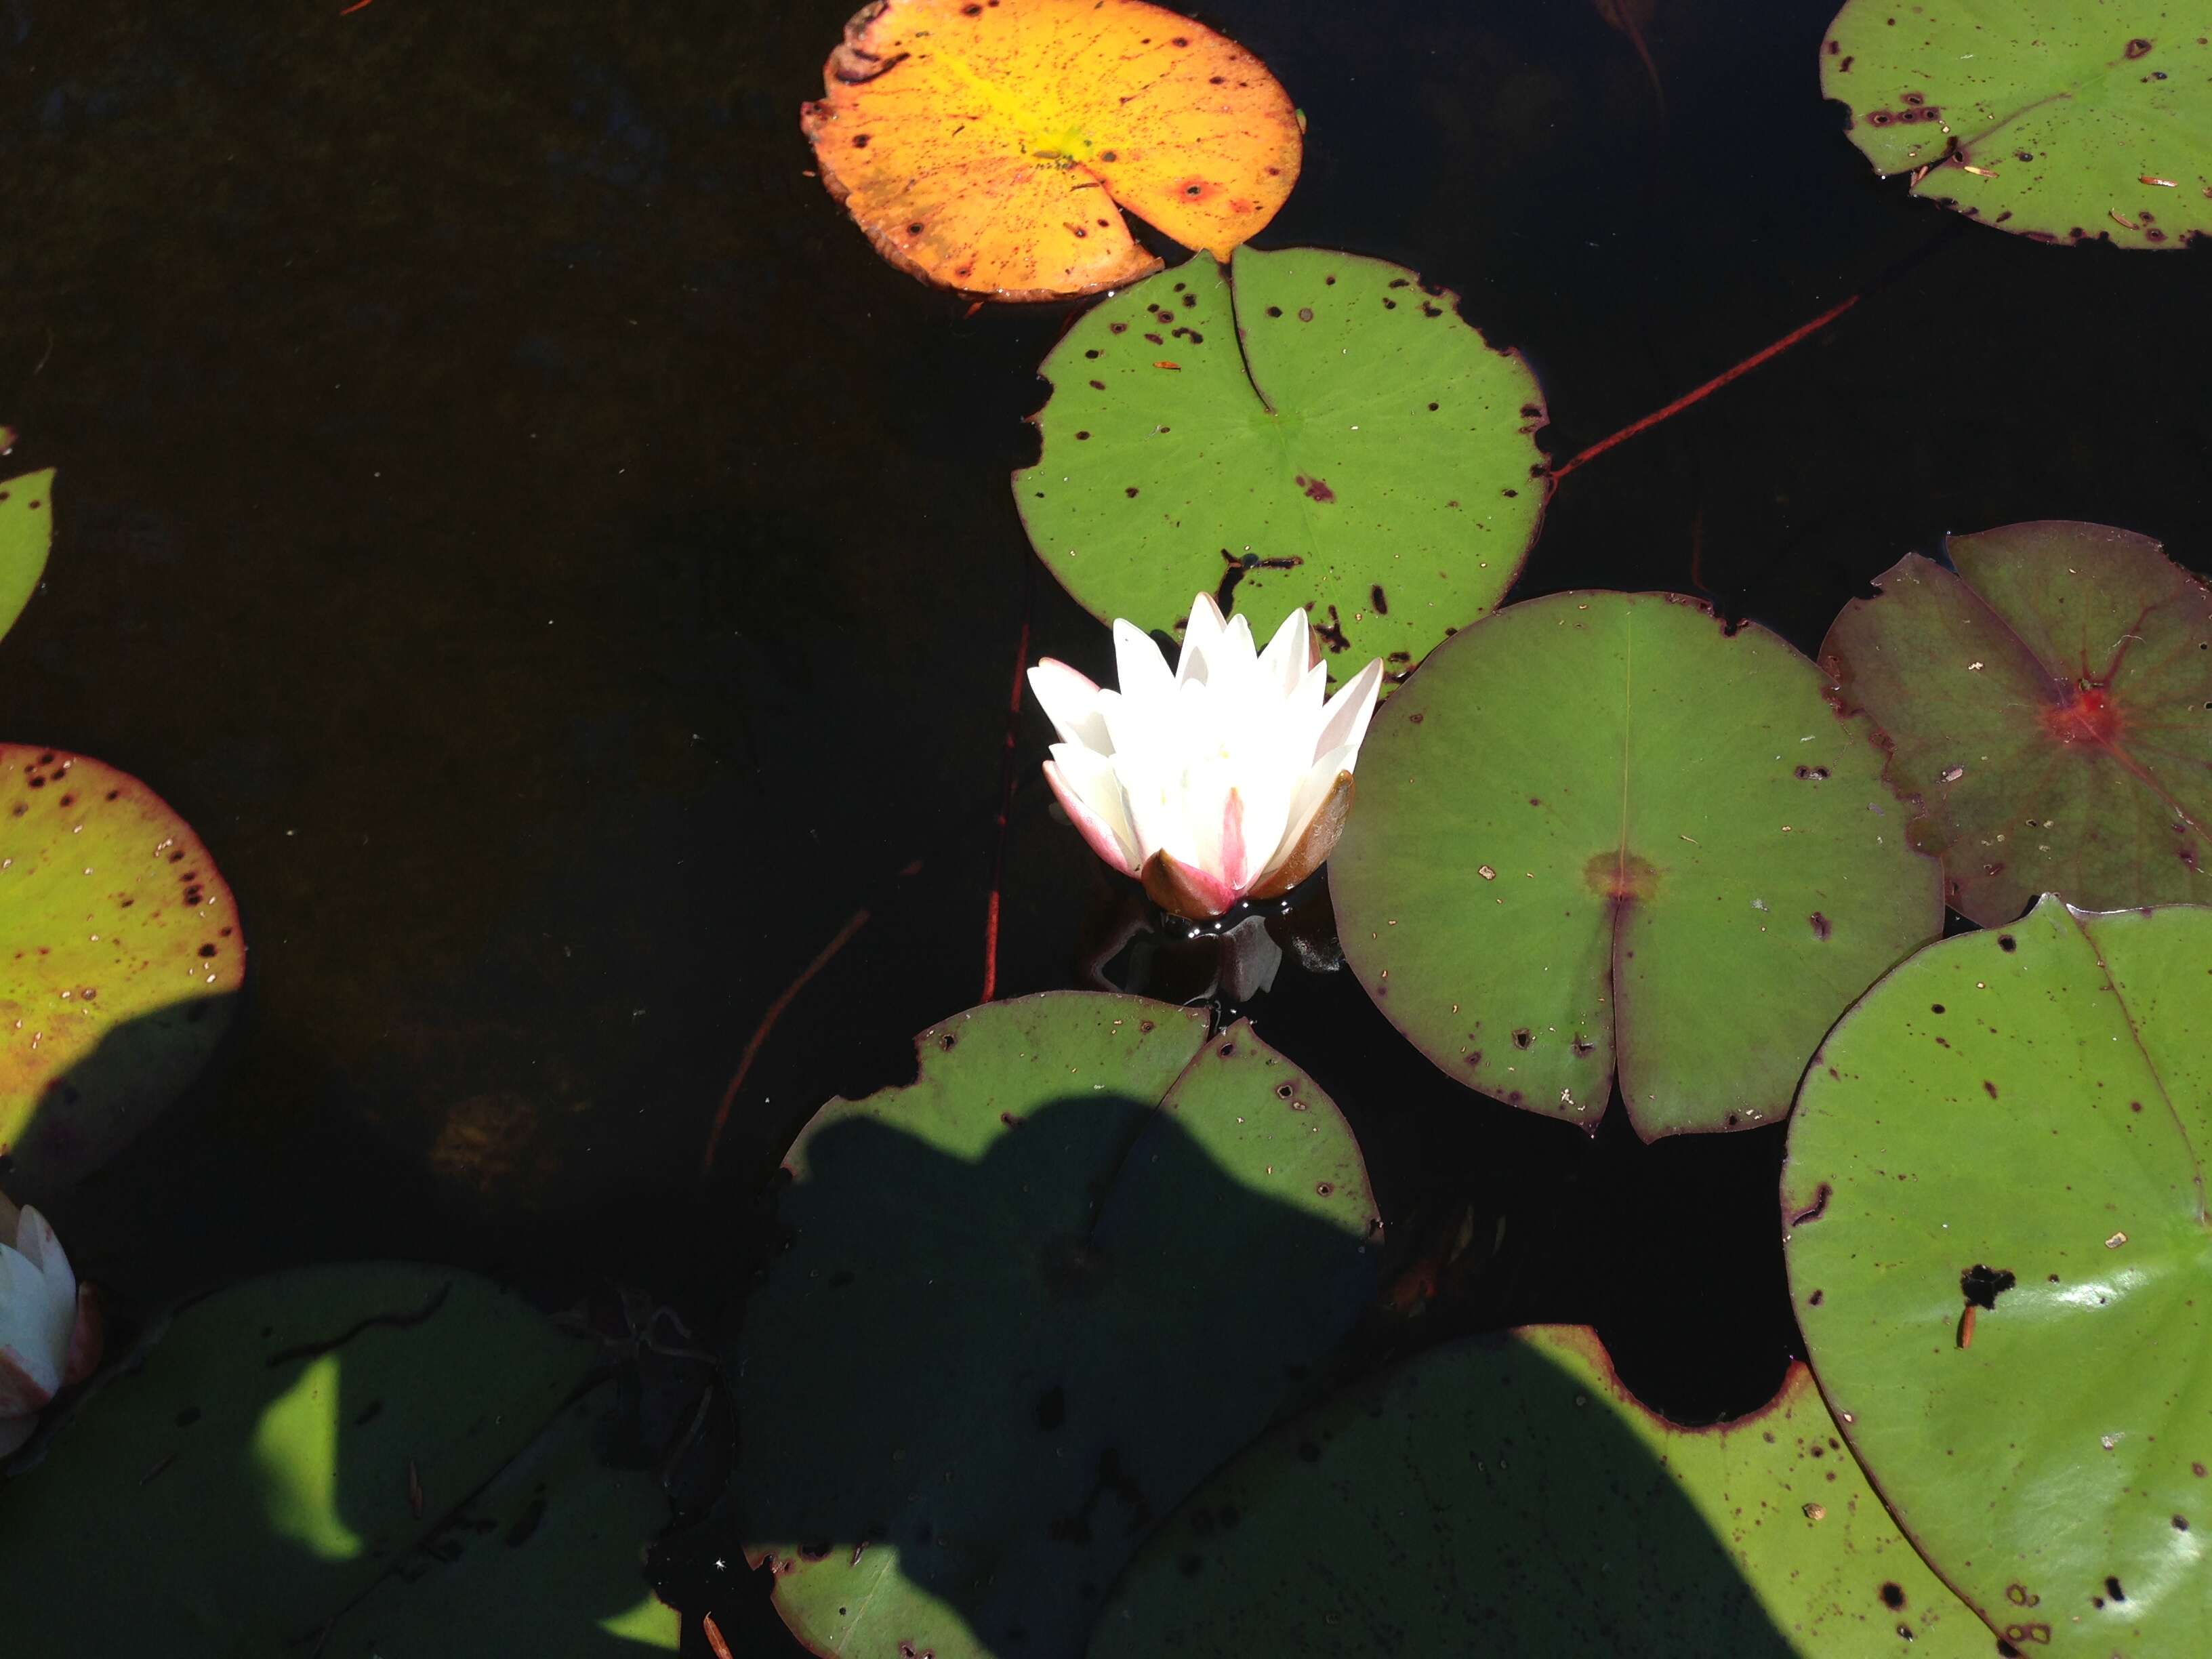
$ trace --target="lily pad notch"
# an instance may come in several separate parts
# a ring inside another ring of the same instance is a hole
[[[1052,393],[1031,419],[1042,434],[1038,463],[1013,474],[1016,503],[1036,552],[1076,600],[1104,622],[1124,618],[1156,635],[1179,636],[1194,591],[1271,624],[1292,605],[1304,607],[1333,667],[1382,658],[1389,686],[1444,639],[1494,609],[1523,566],[1548,496],[1547,464],[1534,437],[1549,416],[1533,371],[1517,351],[1494,348],[1458,312],[1456,296],[1397,264],[1322,248],[1261,251],[1246,246],[1225,268],[1202,256],[1106,299],[1078,321],[1039,368]]]
[[[1136,0],[874,0],[853,16],[824,68],[825,96],[801,108],[823,184],[890,264],[926,282],[1001,301],[1040,301],[1085,295],[1139,280],[1163,263],[1135,240],[1122,214],[1131,210],[1176,240],[1221,258],[1270,221],[1297,181],[1303,126],[1287,93],[1249,52],[1198,21]]]
[[[1834,711],[1820,671],[1778,636],[1749,623],[1729,630],[1705,605],[1676,594],[1572,592],[1515,605],[1457,635],[1378,714],[1362,758],[1361,800],[1328,866],[1346,958],[1380,1010],[1449,1077],[1506,1103],[1595,1128],[1614,1084],[1640,1137],[1754,1127],[1785,1115],[1804,1065],[1831,1024],[1873,979],[1940,932],[1939,870],[1911,844],[1908,812],[1884,783],[1871,721]]]

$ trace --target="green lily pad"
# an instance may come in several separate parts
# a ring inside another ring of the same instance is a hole
[[[2173,248],[2212,232],[2212,34],[2203,9],[2169,0],[2121,0],[2090,5],[2074,0],[1938,0],[1900,7],[1892,0],[1848,0],[1832,24],[1820,58],[1823,94],[1850,107],[1850,137],[1882,174],[1914,173],[1913,191],[1999,228],[2047,241],[2106,240],[2134,248]]]
[[[679,1650],[679,1615],[647,1589],[641,1571],[640,1547],[666,1524],[669,1505],[652,1470],[610,1468],[596,1449],[605,1426],[611,1383],[572,1405],[543,1435],[421,1544],[415,1553],[343,1615],[325,1650],[330,1659],[474,1659],[501,1654],[605,1659]]]
[[[2097,525],[2041,521],[1949,538],[1947,550],[1956,572],[1911,554],[1876,580],[1881,596],[1847,605],[1820,649],[1845,704],[1869,713],[1894,744],[1888,781],[1928,813],[1921,839],[1944,857],[1948,902],[1985,927],[2017,917],[2036,893],[2053,890],[2094,909],[2205,899],[2212,889],[2212,591],[2169,561],[2150,538]]]
[[[1082,316],[1042,365],[1054,393],[1035,418],[1044,438],[1039,464],[1014,474],[1015,497],[1036,551],[1075,599],[1103,621],[1124,617],[1148,631],[1178,633],[1199,591],[1270,623],[1301,605],[1347,674],[1376,656],[1400,670],[1500,602],[1534,542],[1544,501],[1543,459],[1532,435],[1547,419],[1534,376],[1518,353],[1495,350],[1457,314],[1455,296],[1385,262],[1319,248],[1260,252],[1243,246],[1226,268],[1204,256],[1124,289]]]
[[[1906,1532],[1938,1571],[2021,1652],[2134,1659],[2197,1659],[2212,1627],[2212,1577],[2203,1563],[2212,1502],[2212,1253],[2200,1150],[2211,1143],[2212,910],[2183,906],[2096,915],[2046,898],[2017,924],[1942,941],[1892,972],[1838,1025],[1808,1072],[1792,1127],[1783,1190],[1790,1284],[1814,1367],[1853,1446]]]
[[[1832,711],[1820,671],[1777,636],[1753,624],[1729,632],[1705,606],[1674,595],[1567,592],[1512,606],[1456,636],[1376,716],[1360,759],[1358,804],[1328,867],[1346,957],[1384,1014],[1449,1075],[1509,1103],[1595,1127],[1617,1066],[1622,1100],[1640,1136],[1752,1127],[1785,1113],[1804,1063],[1834,1018],[1877,976],[1940,929],[1937,866],[1909,845],[1906,813],[1883,783],[1870,722]]]
[[[51,543],[53,518],[52,494],[55,473],[50,469],[0,481],[0,636],[10,630],[38,586],[45,569]],[[14,434],[0,427],[0,453],[14,441]]]
[[[12,1155],[18,1180],[34,1191],[74,1180],[106,1159],[161,1111],[201,1068],[225,1030],[245,971],[245,943],[230,891],[204,846],[178,815],[139,781],[89,757],[20,744],[0,744],[0,1149]]]
[[[915,1083],[822,1109],[792,1148],[783,1211],[794,1238],[750,1304],[732,1373],[742,1436],[735,1485],[750,1560],[772,1564],[779,1612],[810,1648],[861,1658],[1050,1658],[1079,1653],[1104,1591],[1149,1525],[1260,1428],[1372,1297],[1379,1223],[1356,1142],[1329,1099],[1241,1022],[1212,1038],[1194,1012],[1133,997],[1060,992],[976,1008],[921,1035]]]
[[[110,1371],[55,1432],[41,1460],[0,1489],[0,1559],[8,1563],[10,1650],[56,1655],[112,1651],[122,1586],[132,1627],[157,1634],[166,1656],[239,1656],[280,1652],[308,1642],[554,1419],[597,1357],[596,1344],[562,1334],[520,1300],[468,1273],[404,1263],[300,1268],[216,1292],[179,1310],[131,1362]]]
[[[1437,1347],[1269,1433],[1196,1492],[1133,1565],[1100,1620],[1090,1659],[1449,1654],[1623,1655],[1672,1659],[1797,1655],[1848,1659],[1903,1650],[1919,1659],[1987,1659],[1990,1634],[1914,1554],[1842,1444],[1808,1370],[1795,1365],[1771,1403],[1735,1423],[1685,1429],[1651,1413],[1621,1386],[1597,1337],[1585,1328],[1541,1327]]]

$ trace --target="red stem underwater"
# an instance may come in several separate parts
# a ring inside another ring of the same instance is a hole
[[[990,884],[987,897],[983,974],[980,1003],[994,1000],[996,987],[1003,875],[1011,805],[1016,781],[1018,729],[1028,665],[1034,584],[1034,560],[1024,558],[1023,605],[1002,747],[999,797]]]
[[[1592,445],[1548,471],[1552,483],[1614,447],[1666,421],[1782,353],[1837,319],[1858,303],[1862,296],[1855,294],[1744,360],[1667,404]]]

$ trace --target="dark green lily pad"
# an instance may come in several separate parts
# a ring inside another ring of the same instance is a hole
[[[982,1006],[922,1034],[916,1083],[820,1111],[792,1149],[783,1212],[794,1237],[749,1306],[732,1373],[743,1436],[735,1483],[750,1560],[772,1564],[778,1610],[810,1648],[863,1659],[1060,1657],[1079,1653],[1105,1589],[1150,1525],[1259,1429],[1372,1297],[1378,1221],[1356,1143],[1329,1099],[1241,1023],[1209,1039],[1202,1015],[1139,998],[1063,992]]]
[[[1510,1103],[1595,1127],[1617,1066],[1622,1099],[1641,1136],[1751,1127],[1785,1113],[1803,1065],[1831,1022],[1873,979],[1939,931],[1938,869],[1908,844],[1906,813],[1880,779],[1883,757],[1863,717],[1838,718],[1817,668],[1777,636],[1753,624],[1728,632],[1705,606],[1674,595],[1571,592],[1513,606],[1457,635],[1377,714],[1360,760],[1358,804],[1328,867],[1346,956],[1382,1012],[1449,1075]]]
[[[1099,1623],[1090,1659],[1452,1654],[1633,1655],[1644,1659],[1822,1656],[1844,1659],[1905,1650],[1920,1659],[1987,1659],[1990,1634],[1926,1567],[1897,1529],[1842,1443],[1808,1370],[1794,1365],[1774,1401],[1743,1419],[1705,1429],[1682,1428],[1651,1413],[1621,1386],[1596,1335],[1583,1327],[1541,1327],[1438,1346],[1273,1431],[1200,1488],[1133,1565]]]
[[[1913,173],[1913,191],[2004,230],[2048,241],[2105,240],[2133,248],[2174,248],[2212,230],[2212,17],[2177,0],[1933,0],[1902,7],[1890,0],[1849,0],[1831,25],[1820,57],[1823,94],[1850,106],[1850,137],[1883,174]]]
[[[176,813],[138,781],[89,757],[24,745],[0,744],[0,1141],[27,1189],[41,1190],[76,1179],[106,1159],[162,1109],[204,1065],[225,1029],[245,971],[245,943],[230,891],[204,846]]]
[[[1036,551],[1071,593],[1103,621],[1125,617],[1149,631],[1179,632],[1199,591],[1270,625],[1295,606],[1305,606],[1341,678],[1377,656],[1400,670],[1498,604],[1521,568],[1542,514],[1544,459],[1532,435],[1547,419],[1534,376],[1517,353],[1496,351],[1456,313],[1456,298],[1395,264],[1324,249],[1259,252],[1245,246],[1225,269],[1204,254],[1107,299],[1075,324],[1040,368],[1054,390],[1035,419],[1044,435],[1040,463],[1014,474],[1015,497]]]
[[[1783,1195],[1790,1284],[1815,1369],[1850,1440],[1903,1527],[1936,1569],[2022,1653],[2197,1659],[2212,1627],[2212,1577],[2203,1560],[2212,1512],[2212,1227],[2207,1224],[2202,1150],[2212,1142],[2212,911],[2187,906],[2096,915],[2047,898],[2016,924],[1932,945],[1886,977],[1840,1022],[1808,1071],[1792,1127]]]
[[[669,1504],[652,1469],[610,1468],[596,1447],[606,1426],[610,1384],[572,1405],[539,1438],[442,1524],[409,1559],[342,1616],[326,1650],[328,1659],[482,1659],[489,1655],[617,1657],[679,1650],[679,1615],[647,1589],[641,1571],[641,1545],[666,1525]]]
[[[1845,704],[1869,713],[1895,745],[1888,775],[1893,787],[1923,804],[1923,842],[1944,857],[1948,902],[1983,927],[2014,919],[2038,891],[2056,891],[2094,909],[2212,898],[2212,591],[2164,556],[2154,540],[2103,526],[2054,521],[2011,526],[1948,541],[1954,571],[1912,554],[1875,580],[1881,597],[1847,605],[1820,649]]]
[[[0,636],[9,631],[33,595],[43,574],[50,547],[53,518],[52,495],[55,473],[50,469],[0,481]],[[15,441],[13,433],[0,427],[0,453]]]
[[[154,1334],[135,1362],[112,1370],[54,1432],[40,1462],[0,1488],[0,1559],[7,1561],[10,1651],[88,1656],[112,1650],[119,1615],[172,1656],[303,1651],[334,1618],[540,1432],[585,1377],[598,1345],[562,1334],[522,1301],[471,1275],[430,1267],[387,1263],[306,1268],[248,1282],[187,1305]]]

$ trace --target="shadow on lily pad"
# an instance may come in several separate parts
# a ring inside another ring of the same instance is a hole
[[[361,1659],[375,1651],[458,1656],[506,1649],[614,1659],[676,1648],[676,1615],[653,1600],[638,1569],[643,1542],[665,1522],[665,1504],[652,1472],[608,1466],[610,1389],[590,1388],[599,1346],[558,1328],[521,1299],[471,1273],[404,1262],[307,1267],[245,1282],[189,1303],[160,1322],[27,1452],[0,1491],[0,1559],[7,1562],[11,1651],[86,1655],[128,1650],[148,1640],[183,1658],[300,1650]]]

